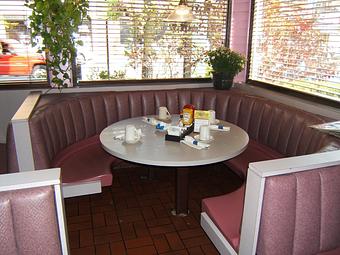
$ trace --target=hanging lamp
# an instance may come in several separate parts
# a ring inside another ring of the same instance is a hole
[[[179,22],[192,22],[195,18],[192,12],[192,9],[187,5],[186,0],[180,0],[179,5],[175,7],[175,8],[167,18],[166,20],[168,21]]]

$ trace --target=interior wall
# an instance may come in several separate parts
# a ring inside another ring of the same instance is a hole
[[[0,110],[1,108],[0,115],[0,143],[6,143],[6,133],[8,124],[11,119],[28,94],[29,94],[29,90],[11,90],[9,91],[0,91]]]
[[[251,0],[232,0],[232,16],[231,20],[230,43],[230,48],[237,52],[242,54],[247,57],[248,52],[249,26],[250,22],[251,4]],[[234,80],[236,82],[246,82],[246,68],[241,73],[236,76]]]
[[[340,108],[331,107],[314,102],[306,100],[293,96],[287,95],[277,92],[262,88],[243,83],[238,83],[234,86],[241,89],[248,93],[264,97],[282,103],[286,104],[290,106],[298,108],[303,110],[309,112],[323,116],[325,116],[335,120],[340,120]]]

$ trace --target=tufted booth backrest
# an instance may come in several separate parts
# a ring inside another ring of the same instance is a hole
[[[54,195],[54,191],[52,186],[47,186],[43,187],[32,188],[0,192],[0,241],[0,254],[12,255],[23,254],[29,255],[44,254],[49,254],[53,255],[61,254],[61,250]]]
[[[309,171],[269,177],[266,180],[257,251],[258,254],[283,255],[316,254],[335,249],[340,245],[340,205],[339,201],[340,193],[340,166],[334,166],[326,168],[321,168]]]
[[[105,127],[117,121],[127,118],[155,114],[159,106],[167,106],[171,113],[179,113],[185,104],[191,103],[198,109],[216,109],[216,117],[238,125],[248,132],[249,137],[271,147],[284,155],[299,155],[316,152],[336,138],[331,138],[327,135],[316,131],[307,126],[328,121],[328,119],[266,99],[246,94],[238,90],[218,91],[211,89],[176,89],[174,90],[161,90],[125,92],[108,92],[57,94],[43,95],[35,109],[29,121],[35,165],[35,169],[40,169],[50,167],[50,163],[57,153],[74,143],[100,133]],[[12,131],[8,130],[8,166],[10,171],[17,171],[16,153],[10,153],[15,150]]]

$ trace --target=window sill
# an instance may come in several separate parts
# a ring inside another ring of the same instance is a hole
[[[251,94],[261,96],[285,104],[307,111],[313,113],[328,117],[333,119],[340,120],[340,103],[335,102],[328,100],[324,100],[311,96],[298,94],[280,90],[278,91],[267,86],[265,87],[251,84],[247,83],[237,83],[236,87],[247,92]]]
[[[164,89],[164,85],[167,88],[185,88],[208,87],[212,87],[212,83],[210,78],[202,78],[186,79],[169,79],[147,80],[119,80],[105,81],[101,80],[97,81],[80,81],[78,87],[64,88],[63,87],[62,91],[67,92],[95,91],[108,90],[136,90],[159,89]],[[0,90],[38,90],[55,91],[61,91],[57,89],[52,89],[48,86],[47,82],[11,82],[7,83],[0,83]]]

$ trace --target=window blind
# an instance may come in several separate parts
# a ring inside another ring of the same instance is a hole
[[[186,3],[192,8],[195,19],[192,23],[179,23],[167,21],[167,17],[179,3],[179,0],[89,0],[89,15],[91,19],[84,21],[75,37],[83,41],[83,46],[77,46],[77,71],[79,80],[141,79],[192,78],[206,77],[209,75],[207,65],[204,61],[204,53],[208,50],[224,44],[225,42],[228,0],[190,0]],[[29,41],[29,16],[31,11],[24,6],[25,0],[16,1],[0,1],[0,38],[15,38],[21,43],[25,42],[27,50],[32,50]],[[0,79],[5,80],[20,79],[30,79],[30,76],[0,75]],[[9,23],[14,24],[21,24],[14,26],[8,26]]]
[[[37,49],[32,48],[30,44],[30,32],[28,28],[28,23],[27,19],[30,14],[29,10],[24,5],[24,0],[20,1],[0,1],[0,82],[17,81],[15,80],[24,81],[30,80],[33,73],[37,78],[39,72],[44,68],[43,64],[45,63],[43,56],[36,53]]]
[[[179,23],[167,21],[167,17],[179,2],[174,0],[153,1],[149,0],[91,0],[90,5],[90,12],[91,22],[84,26],[88,34],[80,33],[80,37],[84,42],[84,52],[90,52],[85,72],[82,78],[90,80],[97,79],[151,79],[207,77],[207,66],[204,62],[204,53],[208,50],[224,43],[226,31],[227,1],[220,1],[216,0],[210,1],[203,0],[187,1],[188,5],[193,9],[195,20],[190,23]]]
[[[287,88],[333,100],[340,101],[340,1],[322,0],[254,0],[250,66],[249,71],[249,79],[254,81],[261,82]]]

